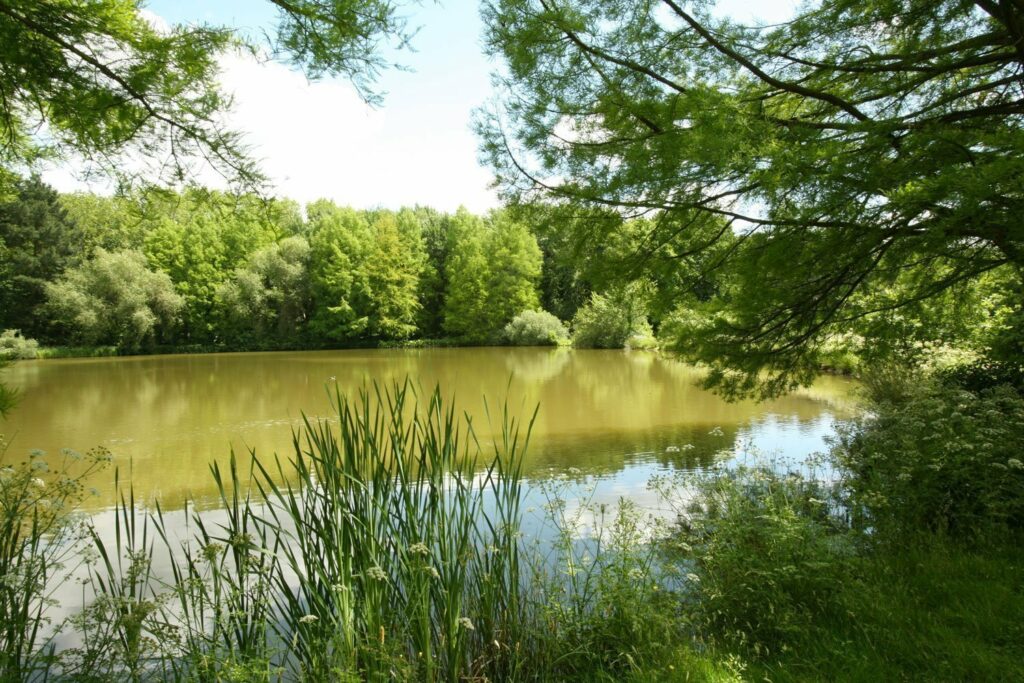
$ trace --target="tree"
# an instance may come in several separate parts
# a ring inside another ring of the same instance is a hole
[[[574,345],[581,348],[599,348],[622,349],[634,337],[647,339],[653,335],[647,317],[648,293],[644,283],[634,283],[629,285],[616,288],[602,294],[592,293],[590,301],[578,310],[572,322],[572,340]]]
[[[69,270],[55,282],[46,284],[46,309],[54,323],[67,329],[74,339],[87,344],[112,344],[123,348],[136,349],[148,343],[158,342],[175,323],[184,301],[175,291],[171,279],[164,273],[151,270],[144,255],[138,251],[107,252],[101,248],[90,261]]]
[[[419,220],[425,261],[420,278],[420,314],[418,326],[421,334],[429,339],[443,335],[444,311],[444,301],[448,283],[447,266],[452,244],[453,216],[429,208],[418,207],[414,210]]]
[[[201,159],[231,178],[249,184],[259,183],[260,175],[238,133],[223,125],[231,101],[219,88],[217,58],[227,50],[244,47],[270,54],[299,68],[311,79],[337,75],[348,77],[368,100],[378,98],[372,87],[377,74],[386,64],[379,49],[382,41],[405,47],[409,33],[391,0],[270,0],[280,10],[277,31],[261,46],[233,28],[201,24],[158,30],[142,14],[140,0],[88,0],[82,3],[59,0],[4,0],[0,5],[0,155],[0,166],[25,166],[46,155],[81,155],[104,171],[125,177],[131,168],[149,178],[176,182],[193,176]],[[49,131],[45,137],[36,134],[41,128]]]
[[[369,322],[365,309],[368,293],[363,269],[372,241],[371,231],[365,216],[350,208],[341,208],[325,199],[307,205],[308,228],[311,250],[310,276],[314,305],[311,327],[315,334],[324,339],[338,341],[358,338],[366,332]]]
[[[418,298],[419,278],[423,265],[423,253],[418,224],[414,216],[403,212],[397,217],[389,212],[381,212],[375,216],[371,225],[373,240],[369,255],[363,266],[368,298],[366,309],[368,321],[366,332],[368,336],[383,339],[404,339],[414,335],[420,306]]]
[[[780,26],[745,27],[675,1],[589,0],[569,5],[552,0],[496,0],[485,7],[489,49],[507,62],[502,108],[481,121],[486,151],[507,197],[519,201],[535,199],[585,211],[603,208],[627,217],[651,216],[647,238],[634,245],[634,262],[642,264],[669,242],[676,242],[676,263],[690,263],[702,280],[728,280],[728,288],[701,299],[701,313],[673,343],[684,356],[712,365],[711,383],[730,392],[774,394],[812,377],[822,344],[854,324],[890,312],[912,315],[915,305],[996,269],[1010,269],[1018,289],[1024,260],[1024,153],[1024,68],[1024,9],[1016,2],[990,0],[822,1]],[[874,325],[874,346],[889,347],[898,335],[884,325]],[[702,259],[697,255],[730,238],[722,258]],[[594,240],[585,223],[575,239]]]
[[[469,213],[464,207],[460,207],[453,219],[450,233],[451,245],[446,266],[447,286],[444,307],[444,329],[446,333],[472,341],[486,341],[490,334],[490,317],[487,310],[488,295],[489,261],[485,251],[486,227],[482,219]]]
[[[139,197],[140,209],[145,218],[145,239],[143,249],[150,263],[170,276],[185,305],[182,316],[184,340],[193,343],[208,343],[214,339],[217,289],[236,269],[245,265],[251,255],[259,249],[274,242],[282,230],[274,223],[274,216],[259,199],[251,195],[237,195],[196,189],[182,193],[154,191]]]
[[[489,319],[487,326],[492,335],[497,333],[519,313],[540,307],[536,286],[541,277],[542,256],[536,240],[525,224],[514,221],[506,212],[499,212],[490,218],[491,229],[487,235],[485,250],[489,263],[486,287],[487,293],[486,309]]]
[[[308,269],[310,250],[309,242],[303,236],[292,236],[255,252],[244,267],[237,269],[232,278],[218,286],[216,298],[223,313],[222,336],[235,341],[247,340],[261,344],[271,341],[295,342],[303,332],[310,312]]]
[[[91,254],[98,246],[111,251],[142,248],[145,236],[143,230],[146,225],[137,205],[129,196],[106,196],[85,192],[76,192],[69,194],[61,194],[58,202],[66,214],[68,221],[74,225],[77,236],[77,248],[80,253]]]
[[[0,329],[19,329],[32,337],[40,337],[45,330],[44,321],[40,319],[37,309],[42,302],[44,285],[62,272],[66,266],[75,261],[81,250],[79,235],[59,203],[57,192],[36,177],[17,182],[17,196],[11,201],[0,205]]]

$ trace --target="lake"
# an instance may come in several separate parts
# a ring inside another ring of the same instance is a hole
[[[372,383],[410,380],[427,392],[437,386],[473,418],[477,435],[484,441],[501,429],[498,420],[488,421],[484,398],[494,412],[506,398],[513,414],[527,418],[540,406],[524,471],[533,481],[574,468],[590,479],[601,482],[603,496],[643,498],[647,480],[654,474],[702,466],[717,454],[753,450],[797,459],[823,449],[836,420],[851,415],[851,381],[824,376],[814,386],[774,401],[729,403],[695,385],[700,376],[693,367],[647,352],[522,348],[467,348],[211,354],[32,361],[18,362],[6,372],[7,381],[22,392],[21,403],[0,427],[10,443],[7,459],[20,458],[33,448],[55,454],[66,448],[82,452],[99,445],[110,449],[123,480],[131,478],[138,499],[159,498],[165,509],[181,508],[189,496],[207,505],[215,494],[208,464],[252,448],[262,459],[291,452],[292,429],[301,425],[302,415],[330,417],[329,388],[352,393]],[[92,483],[99,493],[87,503],[92,510],[108,507],[114,502],[113,473],[105,472]]]

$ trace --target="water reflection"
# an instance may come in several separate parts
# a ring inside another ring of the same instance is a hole
[[[331,415],[325,386],[336,383],[341,392],[352,392],[370,383],[410,380],[427,389],[437,385],[473,418],[478,435],[485,440],[494,436],[500,424],[487,418],[484,396],[492,408],[507,396],[513,413],[526,418],[540,405],[526,468],[528,478],[573,467],[600,478],[619,478],[616,487],[652,470],[696,467],[740,441],[765,450],[779,449],[796,456],[819,449],[834,420],[848,414],[849,383],[825,377],[811,390],[766,403],[729,403],[696,387],[693,368],[646,352],[480,348],[476,349],[381,350],[232,354],[18,362],[7,374],[8,381],[22,390],[22,402],[1,429],[13,443],[7,457],[17,457],[33,447],[53,452],[65,447],[83,451],[99,444],[110,449],[122,470],[129,468],[139,497],[159,496],[166,509],[181,507],[188,494],[207,500],[214,494],[208,464],[226,461],[231,448],[242,451],[252,448],[262,457],[291,451],[291,430],[301,424],[302,411],[314,417]],[[96,506],[113,502],[112,477],[94,483],[101,491]]]

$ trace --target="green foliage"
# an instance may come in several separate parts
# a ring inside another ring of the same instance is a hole
[[[484,6],[488,50],[503,61],[500,107],[480,118],[485,150],[506,198],[522,203],[542,202],[576,216],[606,212],[628,219],[609,231],[609,220],[566,221],[573,245],[596,258],[613,251],[613,258],[675,293],[689,318],[671,331],[675,349],[686,358],[712,366],[709,383],[735,394],[777,394],[814,377],[825,341],[852,330],[865,338],[866,352],[901,359],[922,337],[935,342],[963,332],[961,313],[972,309],[971,287],[997,271],[1011,283],[1002,298],[1018,312],[1024,241],[1016,216],[1024,212],[1021,190],[1024,106],[1013,90],[1022,84],[1021,53],[1014,47],[1023,15],[1019,5],[920,0],[868,3],[834,0],[808,5],[783,25],[743,26],[705,6],[668,1],[656,13],[642,2],[593,0],[569,4],[497,0]],[[1020,316],[1008,316],[1010,346],[1020,351]],[[610,233],[629,237],[618,246]]]
[[[448,286],[445,307],[444,328],[449,334],[472,342],[487,342],[496,340],[504,327],[516,314],[538,307],[536,285],[540,277],[542,257],[534,237],[524,225],[515,221],[507,214],[499,212],[486,222],[461,209],[455,215],[450,231],[452,243],[446,268]]]
[[[944,534],[957,539],[973,540],[1004,530],[1024,528],[1024,399],[1008,385],[974,392],[919,379],[895,392],[891,385],[874,400],[871,414],[843,432],[834,455],[846,474],[850,510],[860,525],[876,529],[882,537],[898,539],[925,530]]]
[[[404,48],[408,37],[395,3],[379,0],[270,0],[280,9],[277,31],[264,46],[237,29],[205,24],[174,26],[167,32],[154,27],[142,13],[138,0],[91,0],[85,4],[53,0],[13,0],[0,6],[0,90],[6,95],[0,99],[0,166],[28,166],[43,156],[81,155],[104,171],[125,179],[140,175],[147,179],[175,183],[194,176],[198,167],[209,165],[230,179],[254,186],[263,180],[240,135],[223,124],[231,102],[219,83],[218,57],[240,46],[264,54],[269,46],[274,55],[303,69],[308,77],[348,76],[366,97],[373,98],[372,83],[385,63],[378,49],[382,39]],[[44,138],[35,134],[42,127],[49,132]]]
[[[699,482],[699,496],[681,512],[682,530],[675,540],[685,559],[692,561],[692,572],[687,578],[700,628],[726,644],[755,652],[761,657],[775,656],[792,646],[817,623],[844,614],[842,586],[850,580],[853,555],[850,539],[829,513],[830,494],[819,483],[796,475],[782,476],[767,468],[739,468],[729,473],[713,473]]]
[[[569,336],[567,328],[557,317],[543,310],[534,311],[528,310],[517,315],[503,330],[503,339],[508,343],[515,346],[551,346],[560,345],[568,342]]]
[[[490,317],[487,310],[487,286],[489,263],[485,250],[485,225],[481,219],[461,208],[454,216],[450,232],[452,243],[446,268],[447,289],[444,307],[444,331],[451,335],[475,341],[483,341],[488,338]]]
[[[17,195],[9,201],[0,205],[0,329],[19,329],[34,337],[42,337],[46,331],[45,320],[40,317],[38,308],[43,300],[44,285],[60,274],[64,268],[77,262],[81,253],[81,237],[61,206],[57,192],[36,177],[17,182]]]
[[[0,381],[0,418],[2,418],[16,406],[18,397],[18,392]],[[0,357],[0,373],[12,362],[3,357]]]
[[[536,287],[541,275],[542,256],[535,238],[524,224],[514,221],[506,212],[500,212],[491,218],[489,231],[484,244],[485,253],[488,260],[488,275],[486,283],[487,298],[485,307],[488,317],[486,325],[490,336],[494,336],[515,316],[523,311],[537,308],[539,304]]]
[[[292,236],[255,252],[245,267],[237,269],[232,278],[218,286],[216,297],[223,314],[223,336],[228,339],[285,342],[296,340],[307,320],[311,307],[307,273],[311,247],[304,237]]]
[[[623,348],[634,339],[639,342],[653,335],[646,316],[647,296],[643,283],[636,283],[601,294],[593,293],[588,303],[578,310],[572,322],[572,339],[574,346],[581,348]]]
[[[147,223],[143,250],[151,265],[169,275],[177,292],[185,300],[182,315],[182,341],[195,343],[212,342],[215,330],[217,288],[238,268],[243,267],[254,252],[273,243],[277,238],[279,229],[274,211],[269,211],[257,197],[250,195],[234,195],[203,190],[192,190],[182,194],[151,191],[139,199]]]
[[[0,592],[0,678],[6,681],[22,681],[45,675],[52,663],[47,611],[52,603],[55,589],[66,573],[82,562],[79,555],[84,532],[83,524],[74,514],[85,493],[83,482],[109,461],[109,454],[102,450],[93,451],[83,458],[73,452],[65,452],[61,458],[47,458],[42,452],[33,452],[28,459],[11,464],[6,458],[8,446],[0,435],[0,575],[3,579],[3,588]]]
[[[36,340],[24,337],[19,330],[8,329],[0,333],[0,358],[8,359],[23,360],[36,358],[38,351],[38,343]]]
[[[137,251],[108,252],[99,248],[93,259],[78,267],[69,270],[57,281],[46,285],[46,309],[54,322],[68,330],[72,337],[89,344],[111,343],[126,348],[135,348],[161,340],[173,327],[183,306],[182,297],[175,293],[173,283],[166,273],[150,270],[144,255]]]
[[[423,250],[418,219],[406,211],[397,217],[388,212],[380,212],[374,219],[371,225],[373,236],[372,247],[364,266],[367,296],[368,300],[365,304],[368,321],[366,331],[369,337],[389,339],[404,339],[414,335],[420,308],[418,297],[420,274],[423,268]]]
[[[418,329],[425,338],[437,338],[443,334],[444,311],[444,302],[448,284],[447,265],[451,249],[454,243],[451,234],[453,223],[453,217],[431,209],[416,207],[415,214],[420,223],[425,262],[420,278],[420,290],[419,299],[421,304]]]
[[[363,277],[363,270],[371,244],[371,230],[365,217],[355,210],[339,208],[329,201],[321,200],[307,206],[308,224],[311,249],[310,278],[315,307],[311,325],[315,333],[327,339],[340,341],[357,337],[366,332],[369,323],[361,303],[367,299],[367,285]]]
[[[144,241],[146,225],[140,204],[131,196],[106,196],[83,192],[59,195],[59,202],[69,222],[74,226],[78,237],[76,248],[81,252],[91,255],[98,246],[110,251],[126,249],[142,249]]]

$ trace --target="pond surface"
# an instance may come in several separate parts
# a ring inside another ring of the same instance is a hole
[[[700,375],[690,366],[646,352],[546,349],[473,348],[469,349],[375,350],[190,355],[18,362],[5,373],[8,382],[22,391],[21,403],[0,427],[10,443],[6,459],[20,458],[33,448],[55,454],[66,448],[84,452],[98,445],[110,449],[123,481],[130,475],[138,499],[159,498],[165,509],[181,508],[188,497],[209,502],[215,492],[208,465],[252,448],[260,458],[291,454],[292,429],[301,425],[302,415],[330,417],[329,387],[352,393],[371,383],[410,380],[428,391],[439,385],[445,397],[454,395],[458,408],[472,415],[478,437],[488,439],[501,429],[497,418],[489,425],[483,397],[493,409],[507,398],[513,414],[526,418],[540,405],[524,470],[534,481],[575,467],[591,480],[601,480],[605,496],[642,497],[651,474],[698,467],[722,451],[751,449],[798,459],[823,448],[836,420],[851,415],[851,382],[826,376],[812,387],[774,401],[729,403],[695,385]],[[92,483],[100,493],[89,505],[104,508],[114,502],[113,473],[107,471]]]

